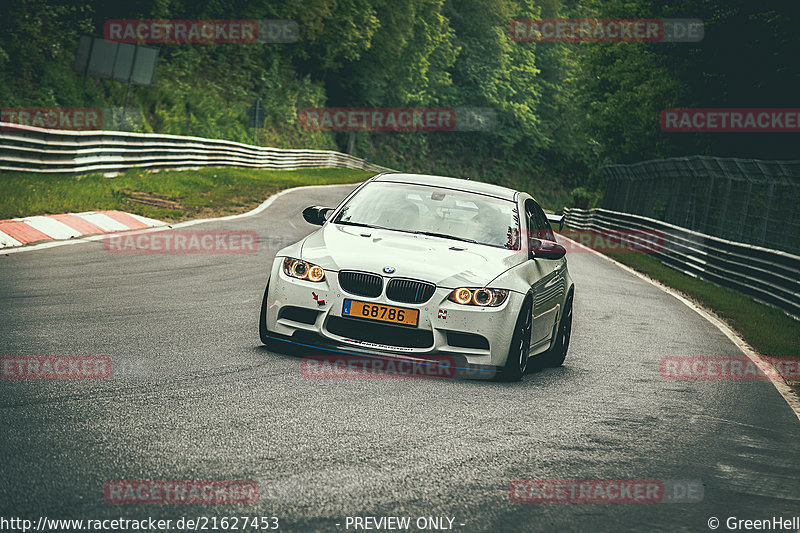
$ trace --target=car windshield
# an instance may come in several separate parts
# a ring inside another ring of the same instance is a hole
[[[515,202],[479,194],[432,186],[383,182],[372,182],[361,189],[343,208],[333,222],[339,224],[364,226],[411,233],[431,235],[455,240],[515,250],[519,250],[519,218]]]

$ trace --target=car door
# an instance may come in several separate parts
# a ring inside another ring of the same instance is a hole
[[[566,266],[566,259],[547,259],[533,255],[534,280],[532,286],[534,298],[531,346],[544,344],[551,339],[558,316],[565,288],[565,281],[564,270]],[[525,201],[525,212],[527,224],[528,238],[555,241],[555,237],[542,209],[532,198]]]

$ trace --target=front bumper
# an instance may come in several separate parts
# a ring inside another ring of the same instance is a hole
[[[384,292],[389,276],[384,276],[384,290],[380,296],[372,298],[346,293],[339,285],[337,271],[326,271],[325,280],[317,283],[288,277],[281,268],[283,257],[278,257],[274,262],[270,279],[266,318],[267,329],[273,337],[325,349],[330,352],[351,353],[368,356],[385,354],[404,359],[430,360],[440,358],[448,358],[456,363],[460,375],[493,377],[496,370],[504,368],[517,316],[525,296],[512,291],[504,303],[497,307],[462,306],[446,299],[452,289],[437,287],[432,297],[423,304],[412,304],[389,300]],[[393,325],[344,316],[341,310],[346,299],[419,310],[419,319],[417,327]]]

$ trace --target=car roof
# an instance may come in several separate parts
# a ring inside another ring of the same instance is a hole
[[[402,183],[426,185],[472,192],[514,201],[518,192],[512,189],[492,184],[464,179],[449,177],[430,175],[398,173],[384,173],[374,177],[373,181]]]

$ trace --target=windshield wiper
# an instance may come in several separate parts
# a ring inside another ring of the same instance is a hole
[[[479,242],[471,239],[463,238],[445,234],[433,232],[423,231],[413,231],[410,233],[437,237],[454,240],[476,244],[480,244]]]
[[[389,228],[381,227],[358,222],[344,221],[338,221],[334,224],[340,224],[344,225],[362,227],[407,233],[438,237],[447,239],[460,241],[475,244],[481,244],[477,241],[473,240],[440,233],[424,231],[413,231]]]
[[[371,228],[380,229],[384,229],[386,228],[381,228],[377,226],[370,225],[365,223],[346,221],[342,221],[340,220],[333,223],[338,224],[352,226]]]

